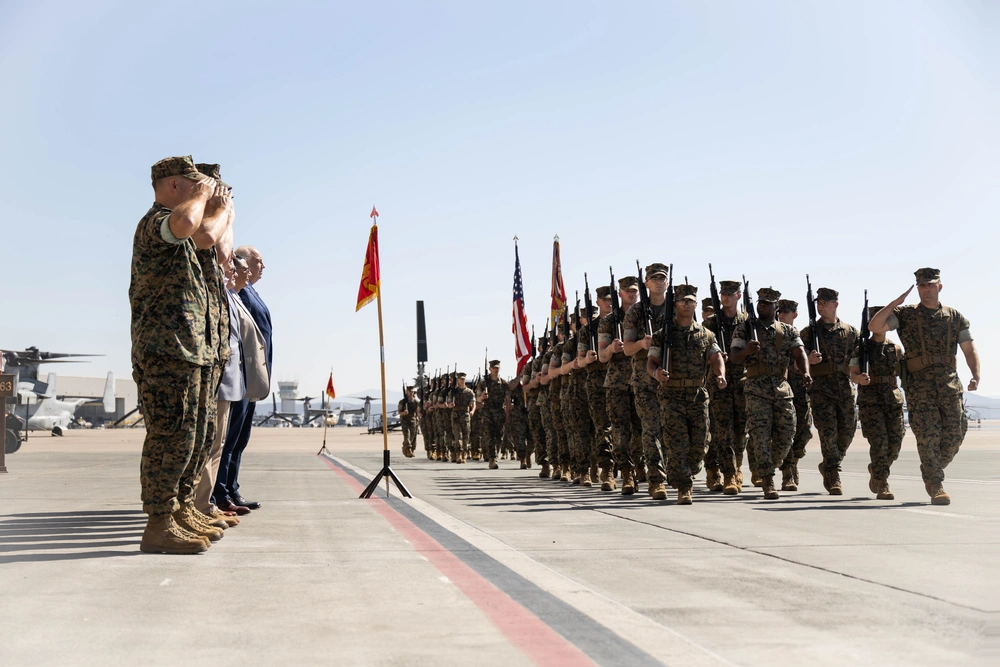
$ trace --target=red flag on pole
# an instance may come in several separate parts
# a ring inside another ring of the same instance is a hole
[[[378,247],[378,231],[377,222],[372,225],[368,242],[362,275],[359,288],[356,312],[376,298],[378,294],[380,283],[379,256]],[[377,217],[377,213],[373,207],[372,218]]]
[[[515,241],[515,267],[513,289],[513,310],[512,331],[515,337],[515,356],[517,360],[517,373],[520,374],[524,366],[532,358],[527,326],[527,319],[524,306],[523,285],[518,249]]]
[[[327,386],[325,392],[327,396],[331,399],[336,398],[335,391],[332,378],[332,373],[331,371],[329,378]]]
[[[551,284],[551,307],[550,319],[554,326],[560,322],[564,313],[564,308],[567,299],[561,271],[560,246],[558,236],[555,235],[553,245],[552,269]]]

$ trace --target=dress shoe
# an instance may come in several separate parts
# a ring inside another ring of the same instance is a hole
[[[225,499],[217,503],[217,505],[222,512],[234,512],[240,516],[245,515],[250,513],[250,509],[245,506],[236,504],[229,499]]]
[[[261,503],[256,501],[249,501],[238,494],[232,497],[232,501],[237,505],[243,506],[251,510],[255,510],[261,508]]]

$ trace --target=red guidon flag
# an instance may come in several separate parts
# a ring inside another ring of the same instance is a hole
[[[562,276],[561,269],[560,246],[558,236],[555,236],[553,244],[552,269],[551,282],[551,296],[550,317],[554,327],[561,322],[567,298]]]
[[[380,280],[377,222],[372,225],[368,242],[362,275],[360,283],[356,308],[356,312],[376,298],[379,292]],[[373,208],[372,217],[377,220],[377,214]]]
[[[335,391],[332,378],[332,371],[329,377],[327,386],[325,392],[327,396],[331,399],[336,398]]]

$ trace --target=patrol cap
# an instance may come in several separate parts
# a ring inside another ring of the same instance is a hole
[[[652,263],[646,267],[644,274],[646,279],[648,279],[661,274],[665,277],[668,277],[669,273],[668,268],[664,263]]]
[[[456,374],[455,375],[456,379],[465,379],[467,374],[464,372],[460,372]]]
[[[198,171],[202,174],[209,176],[218,181],[221,186],[232,189],[228,184],[221,180],[220,165],[212,163],[196,163],[195,165]]]
[[[697,287],[692,285],[684,284],[674,286],[674,290],[675,298],[679,300],[688,300],[697,302]]]
[[[635,276],[626,276],[618,280],[619,289],[625,290],[634,289],[638,290],[638,278]]]
[[[501,364],[500,360],[492,360],[490,361],[489,362],[489,366],[490,368],[499,367]]]
[[[798,303],[796,301],[788,299],[780,299],[778,302],[778,310],[781,312],[785,312],[792,313],[797,312],[798,307]]]
[[[702,310],[714,310],[713,302],[711,297],[707,297],[702,300]]]
[[[610,297],[611,289],[609,285],[603,285],[596,288],[596,294],[599,299],[604,299]]]
[[[915,275],[917,284],[936,283],[940,283],[940,270],[933,268],[922,268],[915,271]]]
[[[154,182],[159,179],[174,176],[183,176],[191,180],[200,180],[204,177],[198,170],[193,161],[192,157],[190,156],[178,156],[165,158],[155,163],[151,168],[151,180]]]
[[[721,293],[726,294],[734,294],[740,292],[742,285],[739,281],[727,280],[722,280],[719,284]]]
[[[776,302],[779,300],[781,293],[771,287],[763,287],[757,290],[758,301],[771,302]]]
[[[875,314],[879,312],[885,306],[869,306],[868,311],[868,316],[870,320]]]
[[[816,295],[816,300],[836,301],[839,297],[839,292],[830,288],[824,288],[822,287],[817,290]]]

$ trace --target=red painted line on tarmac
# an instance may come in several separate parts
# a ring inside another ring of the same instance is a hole
[[[510,642],[536,664],[543,667],[560,667],[586,665],[594,665],[593,661],[583,652],[529,611],[487,580],[422,530],[386,503],[383,499],[373,496],[369,499],[373,509],[384,517],[419,553],[423,555],[479,608]],[[327,458],[320,457],[334,472],[359,494],[365,489],[360,483]]]

